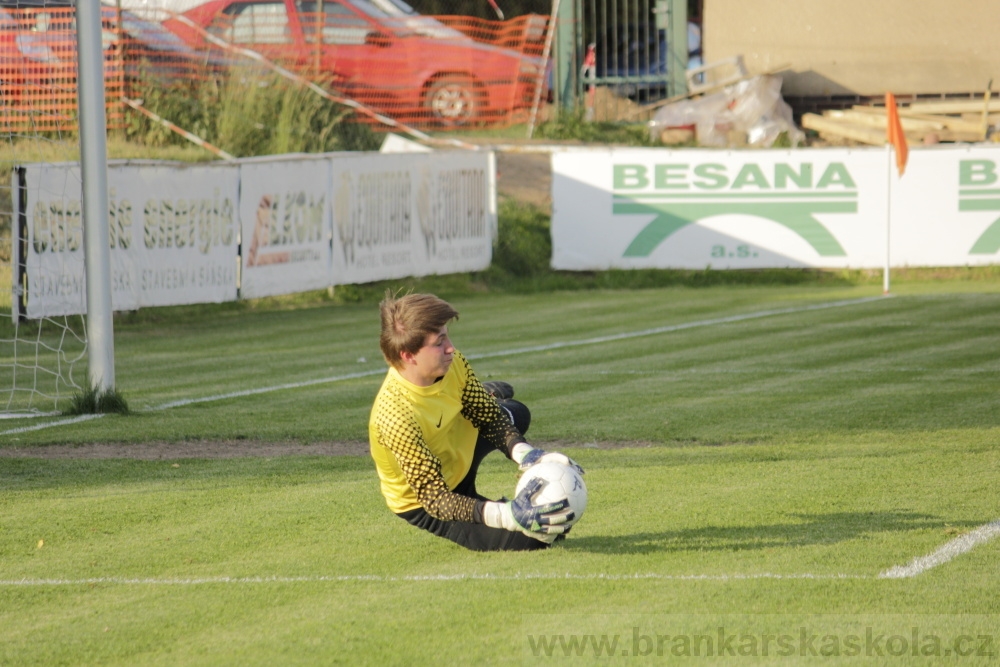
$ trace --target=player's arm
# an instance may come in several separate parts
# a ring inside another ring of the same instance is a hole
[[[538,462],[556,462],[574,467],[580,474],[584,474],[583,468],[561,453],[545,451],[531,446],[503,412],[496,400],[487,392],[463,356],[460,362],[466,365],[467,383],[462,393],[463,414],[479,430],[479,434],[517,464],[521,472]]]
[[[512,458],[513,449],[519,443],[524,443],[525,439],[502,410],[495,399],[487,392],[464,357],[456,353],[456,362],[461,363],[466,376],[466,384],[462,393],[462,414],[479,430],[479,435],[494,447],[504,453],[508,458]]]
[[[450,491],[442,475],[440,460],[426,447],[421,430],[414,420],[398,420],[377,421],[380,443],[391,451],[410,486],[414,491],[420,504],[429,515],[442,520],[472,521],[476,500]]]

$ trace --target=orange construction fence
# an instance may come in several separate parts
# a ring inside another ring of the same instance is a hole
[[[272,0],[268,2],[212,0],[181,15],[175,15],[161,22],[107,5],[102,6],[102,40],[105,56],[104,73],[109,127],[122,127],[130,110],[122,98],[141,98],[153,87],[164,91],[170,82],[216,81],[238,68],[240,77],[264,60],[318,84],[335,95],[403,123],[421,127],[454,128],[477,124],[499,124],[523,121],[537,100],[546,101],[548,86],[548,63],[542,58],[549,24],[547,16],[528,15],[501,22],[461,16],[430,16],[359,8],[396,7],[386,0],[373,3],[368,0]],[[0,130],[11,133],[73,131],[77,119],[75,10],[71,8],[0,8]]]

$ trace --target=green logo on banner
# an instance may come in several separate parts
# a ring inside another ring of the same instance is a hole
[[[710,216],[736,213],[769,219],[795,232],[823,257],[847,256],[837,239],[813,216],[818,213],[857,213],[857,187],[843,163],[830,163],[814,185],[812,165],[808,163],[798,165],[776,164],[770,179],[757,164],[747,163],[731,180],[724,164],[660,164],[650,168],[644,165],[614,165],[613,214],[652,214],[655,218],[642,229],[625,250],[624,257],[647,257],[670,236],[687,225]],[[791,183],[798,188],[790,191]]]
[[[959,182],[960,186],[959,211],[1000,211],[1000,189],[988,187],[996,185],[998,178],[995,162],[988,160],[967,160],[959,162]],[[968,254],[994,254],[1000,251],[1000,218],[998,218],[980,235]]]

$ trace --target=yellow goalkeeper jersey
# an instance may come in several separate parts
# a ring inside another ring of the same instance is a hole
[[[523,440],[493,398],[484,389],[465,358],[456,350],[446,375],[430,387],[420,387],[404,379],[395,368],[389,369],[373,405],[369,423],[370,448],[380,480],[381,491],[389,508],[396,514],[422,507],[431,515],[443,520],[472,521],[475,499],[450,492],[463,480],[470,470],[477,439],[480,434],[509,458],[510,447]]]

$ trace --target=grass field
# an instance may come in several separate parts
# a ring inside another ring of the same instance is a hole
[[[0,664],[372,664],[376,665],[473,664],[997,664],[1000,655],[1000,515],[1000,282],[899,283],[888,298],[875,286],[714,287],[454,297],[461,318],[450,331],[481,377],[510,380],[534,414],[529,440],[567,453],[586,468],[591,503],[568,540],[541,554],[475,554],[410,528],[384,509],[371,462],[363,455],[309,456],[308,447],[364,441],[368,411],[385,367],[377,350],[377,312],[373,304],[265,309],[214,307],[152,311],[116,322],[116,378],[134,413],[61,424],[58,417],[0,423],[0,455],[29,447],[34,457],[0,457]],[[96,443],[118,443],[137,454],[177,443],[230,448],[238,457],[217,459],[55,458]],[[495,455],[483,464],[481,490],[498,496],[514,489],[514,466]],[[274,443],[300,446],[295,456],[274,456]]]

